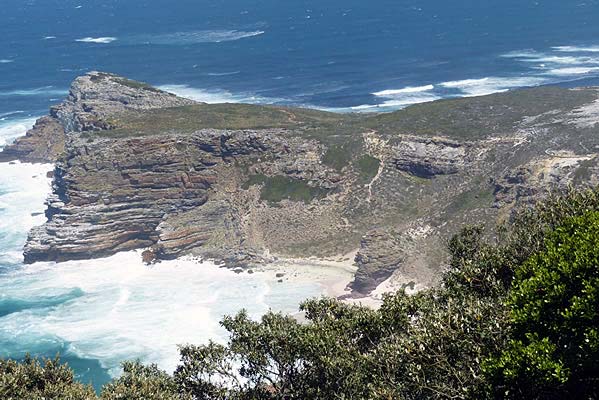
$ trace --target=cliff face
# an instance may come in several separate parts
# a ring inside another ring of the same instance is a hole
[[[7,146],[0,154],[0,161],[20,160],[28,162],[55,162],[65,151],[64,145],[66,138],[65,133],[99,130],[111,128],[110,119],[128,110],[145,110],[196,104],[191,100],[179,98],[174,95],[154,88],[144,83],[131,80],[111,74],[99,72],[92,72],[76,79],[72,84],[67,98],[60,104],[50,109],[50,115],[40,118],[26,136],[18,139],[11,145]]]
[[[431,284],[446,261],[443,242],[465,224],[481,223],[507,217],[515,205],[528,203],[555,188],[573,184],[597,184],[599,129],[594,118],[599,93],[593,88],[575,90],[540,88],[474,98],[442,101],[414,106],[395,113],[376,115],[340,115],[311,110],[264,106],[199,104],[114,75],[93,72],[76,80],[66,101],[52,109],[26,136],[4,151],[4,156],[36,161],[57,160],[53,194],[48,200],[47,223],[32,230],[24,250],[26,262],[99,257],[134,248],[147,248],[146,260],[175,257],[187,253],[216,258],[234,266],[267,261],[274,256],[331,256],[359,249],[355,261],[359,268],[352,289],[365,294],[394,273],[421,284]]]
[[[19,160],[26,162],[33,162],[50,163],[56,161],[59,155],[64,152],[64,145],[66,139],[64,129],[56,119],[49,116],[45,116],[37,120],[33,128],[28,131],[24,137],[19,138],[13,143],[5,147],[0,154],[0,162]]]

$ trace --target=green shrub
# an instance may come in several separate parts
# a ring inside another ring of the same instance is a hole
[[[263,175],[251,175],[243,186],[246,189],[253,185],[262,185],[260,198],[271,203],[277,203],[285,199],[300,202],[309,203],[314,199],[319,199],[324,197],[328,194],[328,190],[318,187],[311,186],[305,181],[291,178],[291,177],[280,175],[270,177]]]
[[[566,220],[564,224],[548,235],[544,251],[531,257],[517,272],[507,300],[510,311],[513,333],[508,348],[490,362],[487,368],[497,388],[517,398],[596,398],[599,394],[599,213],[594,211]]]
[[[380,164],[380,160],[367,154],[365,154],[357,160],[356,165],[362,181],[368,182],[372,180],[378,173]]]
[[[161,370],[154,364],[147,366],[142,365],[139,361],[134,362],[125,362],[123,365],[123,375],[117,379],[103,387],[100,400],[135,400],[139,399],[150,400],[184,400],[191,399],[189,396],[180,394],[176,384],[172,376]]]
[[[38,360],[28,356],[21,362],[0,359],[0,399],[7,400],[86,400],[97,399],[91,386],[82,384],[76,381],[72,370],[67,366],[60,363],[58,358]]]

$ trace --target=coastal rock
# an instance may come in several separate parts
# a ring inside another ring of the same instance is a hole
[[[64,128],[57,119],[49,116],[45,116],[38,119],[32,129],[29,130],[24,137],[18,138],[11,144],[5,147],[0,154],[0,162],[19,160],[23,162],[40,163],[52,163],[56,161],[60,155],[64,152],[65,136]]]
[[[420,287],[434,283],[447,263],[445,243],[465,225],[492,223],[507,216],[514,209],[569,185],[591,185],[599,183],[599,124],[591,123],[599,92],[595,89],[541,88],[423,104],[389,114],[351,115],[285,107],[232,104],[211,105],[192,102],[116,75],[94,72],[75,80],[67,99],[38,122],[32,131],[3,152],[2,158],[29,160],[57,160],[52,193],[47,200],[46,223],[31,230],[24,251],[25,262],[73,260],[107,256],[123,250],[142,249],[145,263],[189,254],[243,270],[273,261],[277,257],[331,257],[356,251],[358,271],[350,288],[357,293],[366,294],[394,274],[403,274]],[[585,123],[572,121],[583,114]]]
[[[455,174],[466,168],[469,162],[468,157],[468,145],[452,141],[435,138],[429,138],[407,137],[403,136],[399,144],[393,146],[393,153],[391,161],[397,169],[407,172],[417,177],[430,179],[437,175],[442,175]]]
[[[60,121],[66,132],[79,132],[111,129],[113,125],[111,119],[123,112],[131,110],[144,110],[160,108],[173,107],[196,104],[195,101],[178,97],[170,93],[162,91],[142,82],[135,81],[112,74],[94,71],[77,78],[72,84],[67,98],[61,104],[50,109],[50,115]]]

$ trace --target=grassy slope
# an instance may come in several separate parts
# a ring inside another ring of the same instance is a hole
[[[537,88],[517,90],[479,97],[440,100],[434,102],[418,104],[393,113],[382,114],[366,118],[365,125],[386,134],[401,133],[430,136],[440,135],[458,139],[470,140],[483,138],[491,134],[499,134],[508,131],[525,116],[534,116],[555,110],[570,110],[581,106],[592,101],[596,98],[596,92],[589,90],[571,90],[555,87],[540,87]]]
[[[384,134],[402,133],[429,136],[441,135],[457,139],[477,139],[509,130],[525,116],[533,116],[556,110],[571,110],[596,99],[595,90],[571,90],[554,87],[540,87],[478,97],[442,100],[414,105],[392,113],[376,114],[340,114],[308,109],[242,104],[203,104],[132,113],[121,115],[113,121],[118,129],[97,133],[105,136],[118,137],[159,134],[166,132],[191,132],[205,128],[228,129],[301,128],[302,136],[315,139],[333,146],[345,145],[348,137],[354,137],[367,130],[375,130]]]

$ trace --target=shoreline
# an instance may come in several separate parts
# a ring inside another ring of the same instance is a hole
[[[253,271],[272,275],[267,279],[283,281],[279,283],[292,282],[303,282],[316,283],[323,288],[322,296],[332,297],[345,303],[359,305],[375,309],[381,306],[384,295],[404,288],[408,294],[413,294],[430,286],[422,283],[417,283],[415,278],[397,271],[379,285],[371,292],[365,295],[354,296],[348,286],[353,281],[357,267],[353,262],[358,249],[342,255],[324,258],[313,257],[303,258],[280,258],[275,262],[253,269]],[[299,312],[290,314],[298,317]],[[283,276],[276,276],[283,273]]]
[[[280,257],[275,261],[252,269],[253,273],[258,272],[266,274],[269,280],[273,280],[279,283],[284,283],[289,282],[318,284],[323,290],[322,295],[337,298],[347,294],[351,291],[347,287],[349,283],[353,280],[357,268],[354,264],[354,259],[357,249],[346,254],[325,258],[312,257],[302,258],[288,258]]]

